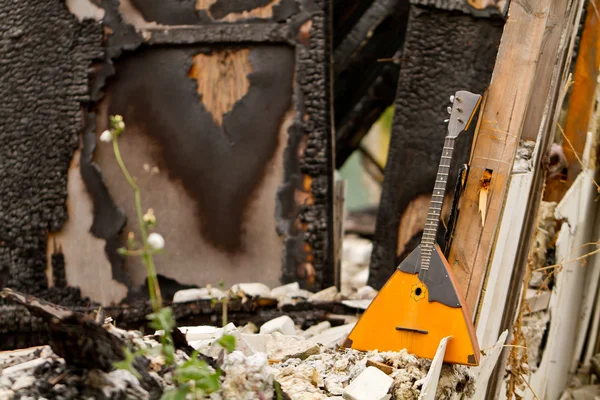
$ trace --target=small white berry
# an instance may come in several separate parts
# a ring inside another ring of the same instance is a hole
[[[109,130],[105,130],[100,136],[100,140],[103,142],[111,142],[112,140],[112,134]]]
[[[163,236],[158,233],[153,232],[148,236],[147,240],[150,247],[156,250],[158,250],[163,249],[165,245],[165,241],[163,237]]]

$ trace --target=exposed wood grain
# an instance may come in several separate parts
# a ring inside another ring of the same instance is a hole
[[[508,187],[508,179],[525,120],[528,105],[534,85],[536,69],[545,35],[551,0],[511,2],[508,19],[505,26],[485,106],[481,114],[481,125],[471,157],[471,165],[455,233],[454,242],[449,255],[449,260],[466,300],[469,311],[474,314],[500,219]],[[487,170],[493,171],[488,192],[487,211],[484,225],[473,221],[482,221],[478,209],[481,180]]]
[[[231,110],[240,99],[248,93],[249,86],[248,75],[253,72],[249,59],[250,49],[240,49],[238,50],[229,50],[217,51],[210,54],[199,53],[193,58],[194,62],[189,72],[189,77],[197,81],[197,93],[202,96],[202,102],[206,108],[212,115],[214,121],[217,125],[222,126],[224,115]]]
[[[565,142],[563,146],[568,163],[568,172],[566,181],[555,179],[548,181],[545,196],[545,201],[560,201],[579,173],[582,169],[577,159],[576,153],[580,158],[583,151],[595,100],[596,83],[599,75],[600,61],[600,22],[597,10],[600,5],[600,1],[594,0],[589,2],[586,19],[579,46],[579,51],[574,72],[572,92],[570,97],[564,131],[567,138],[572,145],[573,149]]]

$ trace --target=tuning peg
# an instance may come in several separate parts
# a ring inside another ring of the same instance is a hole
[[[451,107],[447,107],[447,111],[449,115],[450,114],[452,113],[452,108]]]
[[[449,119],[445,119],[444,122],[444,123],[448,123],[449,121]]]
[[[453,103],[454,103],[455,97],[456,96],[452,95],[450,97],[450,102]]]

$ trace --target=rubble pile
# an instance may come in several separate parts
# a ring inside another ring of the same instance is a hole
[[[179,338],[175,355],[178,365],[187,361],[194,350],[203,356],[212,370],[221,369],[220,389],[205,398],[213,400],[289,399],[294,400],[349,399],[353,400],[418,399],[431,364],[430,360],[420,359],[405,352],[362,352],[340,347],[356,323],[359,311],[366,308],[378,292],[365,284],[366,278],[362,264],[367,264],[371,248],[367,245],[353,255],[347,256],[356,267],[352,276],[346,275],[344,290],[340,291],[333,287],[314,293],[301,289],[297,282],[271,289],[261,283],[238,283],[227,290],[209,287],[183,290],[175,294],[173,303],[183,306],[199,300],[222,302],[233,297],[255,301],[262,299],[276,300],[278,307],[302,302],[315,305],[330,302],[338,302],[356,310],[356,315],[346,316],[340,326],[325,320],[307,327],[296,323],[287,315],[281,315],[257,326],[251,322],[239,327],[231,323],[223,327],[203,325],[178,327]],[[93,318],[10,291],[4,292],[13,299],[50,320],[53,341],[50,345],[14,351],[0,352],[0,399],[160,399],[164,391],[174,387],[172,367],[167,367],[160,354],[137,356],[134,363],[135,371],[107,367],[106,360],[115,358],[121,346],[152,348],[158,345],[158,332],[145,336],[138,331],[117,328],[109,318],[101,324],[97,316]],[[474,394],[475,375],[469,367],[443,365],[435,399],[466,399]],[[235,337],[235,348],[229,353],[218,342],[225,334]],[[92,336],[111,345],[106,348],[95,349]],[[80,345],[83,357],[71,350]],[[92,360],[102,361],[97,367]]]
[[[284,335],[277,331],[270,333],[247,333],[231,324],[223,328],[215,329],[208,333],[212,327],[188,327],[186,336],[190,338],[205,336],[204,340],[189,340],[203,354],[221,357],[224,374],[220,392],[211,395],[210,399],[275,399],[274,382],[278,381],[283,392],[293,400],[344,399],[373,399],[373,390],[384,392],[380,399],[417,399],[431,362],[408,354],[405,350],[398,352],[364,352],[339,348],[339,340],[319,342],[312,338],[344,337],[340,335],[327,335],[333,328],[329,328],[309,339],[299,335]],[[161,391],[172,385],[169,374],[161,369],[161,359],[146,359],[146,377],[140,380],[130,372],[123,370],[104,372],[98,369],[87,370],[68,365],[47,346],[0,354],[2,373],[0,380],[0,399],[122,399],[159,399]],[[474,376],[468,367],[444,365],[435,399],[468,398],[474,392]],[[236,336],[236,349],[228,354],[223,350],[216,350],[214,343],[224,332]],[[351,385],[367,373],[369,385],[377,384],[367,392]],[[134,335],[145,344],[152,346],[157,344],[151,335],[143,337],[139,332],[127,332]],[[178,350],[178,356],[183,362],[188,355]]]

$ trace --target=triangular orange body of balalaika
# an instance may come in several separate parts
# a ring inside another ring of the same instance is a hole
[[[343,347],[366,351],[374,350],[383,351],[398,351],[405,349],[410,353],[420,357],[433,359],[442,338],[450,336],[443,361],[450,363],[469,365],[479,365],[480,352],[472,320],[465,306],[464,298],[459,292],[451,270],[437,244],[432,254],[430,267],[424,281],[419,280],[419,269],[420,247],[416,248],[400,265],[372,302],[348,336]]]

